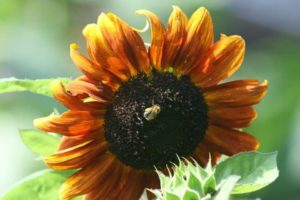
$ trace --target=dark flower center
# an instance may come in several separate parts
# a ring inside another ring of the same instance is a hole
[[[114,153],[123,163],[137,169],[153,169],[154,166],[158,168],[163,168],[171,162],[177,163],[177,156],[190,156],[203,137],[208,126],[208,109],[201,92],[190,80],[186,75],[179,78],[170,73],[160,73],[154,70],[151,75],[139,74],[122,85],[115,95],[114,99],[105,116],[105,136],[110,145],[110,151]]]

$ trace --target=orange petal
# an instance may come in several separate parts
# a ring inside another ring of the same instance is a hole
[[[115,199],[130,200],[135,200],[140,198],[145,188],[145,176],[144,172],[140,170],[136,170],[132,169],[129,173],[129,178],[126,183],[122,189],[119,193],[117,198]]]
[[[205,54],[209,48],[213,43],[214,38],[213,27],[212,21],[209,12],[203,7],[202,7],[195,11],[189,20],[187,26],[187,36],[180,53],[178,55],[176,60],[174,64],[175,69],[175,73],[178,74],[184,73],[194,67],[201,59]]]
[[[257,150],[259,146],[259,143],[257,139],[253,136],[245,132],[211,125],[208,129],[205,136],[204,141],[204,142],[208,147],[221,153],[224,154],[228,155],[232,155],[240,152],[251,151]]]
[[[104,181],[106,177],[111,175],[111,174],[115,169],[115,158],[112,154],[108,153],[101,155],[97,160],[95,159],[93,163],[92,163],[83,168],[67,179],[60,189],[60,199],[65,200],[71,200],[73,197],[81,195],[86,194],[94,190],[96,186],[100,187],[95,183],[99,183],[100,180]]]
[[[148,55],[143,41],[137,32],[125,22],[120,19],[120,18],[113,14],[109,13],[107,16],[110,20],[111,25],[106,22],[101,23],[101,17],[99,17],[99,22],[100,28],[102,24],[105,28],[101,29],[106,38],[110,43],[113,50],[128,66],[131,72],[131,76],[135,76],[137,72],[136,69],[141,72],[145,72],[149,71],[149,67],[150,67]],[[115,28],[110,29],[111,26],[114,26]]]
[[[99,180],[99,181],[94,188],[94,190],[87,195],[85,199],[88,200],[97,200],[102,199],[100,200],[118,199],[116,198],[119,192],[124,186],[126,182],[128,179],[129,171],[129,167],[125,166],[122,163],[116,162],[115,163],[116,166],[114,166],[115,170],[108,176],[106,180]]]
[[[67,90],[72,93],[72,95],[76,96],[80,96],[81,98],[85,98],[89,97],[96,96],[96,99],[100,98],[100,102],[103,98],[103,100],[111,101],[115,94],[115,88],[110,87],[110,86],[91,79],[86,76],[80,76],[73,81],[67,85]],[[86,87],[86,89],[83,88]]]
[[[234,81],[222,84],[212,87],[203,89],[206,102],[211,107],[220,105],[223,106],[229,106],[234,107],[247,106],[256,104],[263,98],[266,93],[268,84],[267,81],[261,83],[256,80],[237,80],[239,81]]]
[[[66,91],[66,90],[63,84],[58,80],[55,80],[51,85],[51,90],[56,100],[57,100],[67,108],[71,110],[94,110],[98,108],[101,108],[101,105],[93,103],[87,103],[83,102],[80,98],[77,97],[72,95],[70,92]]]
[[[221,35],[220,40],[215,43],[211,48],[207,57],[204,63],[200,63],[190,74],[192,80],[197,86],[202,87],[207,87],[215,85],[230,76],[237,71],[243,61],[245,52],[245,42],[243,38],[239,36],[235,35],[231,36]]]
[[[71,44],[70,47],[70,55],[75,65],[87,76],[91,78],[100,82],[101,81],[109,82],[117,87],[117,86],[121,84],[121,80],[115,75],[104,68],[95,63],[87,58],[79,52],[79,46],[76,44]]]
[[[162,64],[163,70],[168,69],[168,67],[173,67],[174,65],[175,58],[176,58],[181,48],[187,33],[186,28],[188,21],[187,17],[186,16],[180,8],[176,6],[173,6],[173,11],[169,17],[168,26],[165,39],[165,45],[163,49],[163,57]]]
[[[232,128],[240,128],[249,126],[254,119],[255,119],[257,115],[255,109],[251,106],[246,106],[244,107],[218,107],[210,109],[209,108],[209,113],[210,123],[216,125]]]
[[[59,151],[52,155],[48,157],[44,158],[44,160],[49,167],[52,168],[56,170],[67,170],[72,169],[81,168],[89,164],[97,155],[101,155],[104,151],[108,149],[108,145],[106,141],[103,139],[102,141],[98,140],[93,140],[87,141],[77,145],[64,150]]]
[[[90,24],[85,27],[83,31],[83,35],[85,36],[87,42],[87,46],[91,59],[96,63],[104,69],[111,72],[123,81],[127,81],[130,77],[130,70],[127,64],[122,61],[119,56],[115,53],[111,47],[111,44],[107,40],[103,34],[102,29],[110,28],[112,32],[116,32],[115,27],[106,15],[102,13],[97,20],[101,22],[100,24]],[[110,27],[102,27],[103,23],[104,24]]]
[[[105,85],[89,82],[80,78],[73,81],[67,85],[67,89],[72,95],[77,96],[84,98],[85,96],[85,98],[89,97],[98,102],[105,104],[109,104],[111,101],[113,97],[113,93],[110,88],[103,86]]]
[[[63,136],[60,142],[60,144],[58,150],[58,151],[62,151],[68,149],[68,148],[72,148],[74,146],[80,145],[80,144],[94,140],[102,140],[104,137],[104,127],[103,127],[100,129],[85,135],[71,136]]]
[[[104,123],[103,117],[104,111],[96,111],[92,112],[86,111],[73,111],[71,110],[66,112],[61,115],[57,116],[53,114],[47,117],[36,119],[34,121],[34,125],[38,128],[47,132],[53,132],[62,134],[68,136],[85,135],[95,130],[100,130],[102,127]]]
[[[135,13],[146,16],[149,20],[151,24],[151,45],[149,49],[150,62],[153,67],[160,71],[162,70],[161,66],[163,51],[165,33],[165,29],[164,26],[157,16],[151,12],[147,10],[139,10]]]

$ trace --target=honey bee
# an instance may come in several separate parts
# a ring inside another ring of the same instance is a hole
[[[161,110],[159,105],[157,104],[155,104],[150,107],[146,108],[143,115],[145,119],[149,121],[155,119],[160,112]]]

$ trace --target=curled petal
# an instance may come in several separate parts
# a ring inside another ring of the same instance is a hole
[[[162,62],[163,48],[164,46],[165,28],[164,26],[157,16],[151,12],[147,10],[139,10],[135,13],[146,16],[149,20],[151,25],[151,45],[149,49],[150,62],[156,69],[160,71],[162,70],[161,66]]]
[[[56,99],[57,100],[67,108],[71,110],[93,110],[101,108],[101,105],[98,103],[83,102],[79,97],[73,95],[65,89],[64,85],[58,80],[55,80],[51,85],[51,90],[53,94]]]
[[[221,106],[225,106],[236,107],[253,105],[258,103],[262,99],[266,93],[268,84],[267,81],[261,83],[256,80],[237,80],[239,81],[234,81],[222,84],[208,88],[203,89],[206,102],[211,107],[223,105]]]
[[[92,82],[79,78],[75,80],[68,84],[67,88],[68,90],[72,95],[80,97],[85,98],[89,97],[96,101],[104,104],[108,104],[110,103],[112,99],[113,93],[109,88],[104,85],[98,83]]]
[[[208,10],[202,7],[195,11],[189,20],[187,26],[187,35],[185,41],[181,50],[176,59],[174,65],[176,74],[181,74],[186,72],[193,68],[199,63],[201,59],[209,48],[213,43],[214,37],[212,20]]]
[[[86,111],[73,111],[71,110],[66,112],[61,115],[57,116],[53,114],[47,117],[36,119],[34,121],[34,125],[38,128],[47,132],[53,132],[62,134],[68,136],[85,135],[92,131],[101,129],[103,125],[104,121],[103,119],[104,111],[96,111],[92,112]]]
[[[225,79],[235,73],[240,66],[243,61],[245,52],[245,42],[243,38],[235,35],[231,36],[222,35],[220,40],[215,43],[208,52],[208,55],[203,63],[201,63],[189,73],[193,82],[200,87],[207,87],[218,84],[221,81]]]
[[[44,160],[48,166],[56,170],[63,170],[81,168],[89,164],[96,157],[94,156],[100,155],[108,149],[108,145],[106,141],[105,140],[99,141],[101,140],[90,140],[74,146],[64,150],[59,151],[52,155],[48,157],[44,158]]]
[[[251,106],[246,106],[242,107],[218,107],[210,109],[209,110],[210,123],[216,125],[227,127],[236,128],[240,128],[245,127],[250,125],[252,121],[256,118],[257,115],[255,109]]]
[[[257,139],[249,134],[248,133],[232,129],[224,128],[216,126],[211,125],[208,129],[205,136],[204,141],[205,145],[206,145],[210,148],[223,154],[230,155],[232,155],[240,152],[251,151],[257,150],[259,146],[259,143]]]
[[[111,101],[117,88],[113,88],[109,85],[105,84],[103,84],[103,82],[100,83],[85,76],[81,76],[76,79],[67,85],[67,88],[66,88],[68,92],[72,93],[72,95],[77,96],[81,98],[86,98],[91,97],[91,98],[95,97],[95,100],[99,100],[101,102],[106,102]],[[88,88],[84,89],[85,85]]]

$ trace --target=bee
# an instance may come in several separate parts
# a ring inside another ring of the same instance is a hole
[[[143,115],[146,120],[151,121],[149,120],[154,120],[160,112],[161,110],[159,105],[157,104],[155,104],[150,107],[146,108]]]

